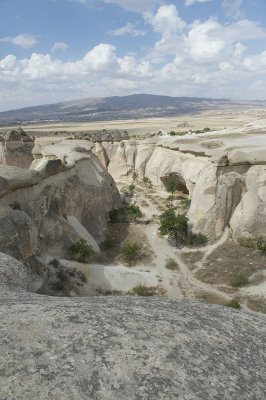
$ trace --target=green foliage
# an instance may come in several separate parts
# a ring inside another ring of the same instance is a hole
[[[233,299],[227,303],[226,306],[229,307],[236,309],[240,309],[240,307],[241,307],[239,302],[235,299]]]
[[[266,254],[266,240],[264,236],[260,235],[253,237],[239,237],[237,241],[239,245],[250,248],[256,248],[261,251],[265,256]]]
[[[191,200],[187,198],[186,198],[181,201],[181,205],[187,210],[189,209],[191,204]]]
[[[130,184],[128,188],[131,193],[132,195],[135,189],[136,188],[134,184]]]
[[[136,203],[134,203],[128,206],[128,212],[131,217],[132,217],[133,221],[136,221],[137,218],[141,218],[142,216],[142,214],[140,210],[139,206],[136,205]]]
[[[174,191],[175,192],[178,189],[179,185],[174,179],[170,178],[166,183],[166,188],[167,192],[171,192],[173,196]]]
[[[106,237],[102,243],[100,245],[101,248],[109,250],[110,249],[114,248],[114,241],[110,236],[106,236]]]
[[[76,256],[79,261],[84,262],[91,256],[95,253],[91,245],[88,245],[87,241],[82,238],[78,241],[73,243],[70,248],[71,253]]]
[[[127,242],[126,244],[125,242],[121,249],[121,255],[124,261],[129,262],[129,263],[135,260],[139,254],[142,246],[135,242]]]
[[[154,293],[154,288],[150,288],[140,284],[132,289],[133,293],[139,296],[152,296],[156,293]]]
[[[134,170],[132,177],[133,175],[133,180],[137,180],[138,176],[138,173],[135,171]]]
[[[246,275],[242,273],[237,273],[239,274],[233,274],[230,279],[230,285],[233,287],[238,287],[246,285],[248,283],[248,279]]]
[[[170,195],[167,197],[167,201],[172,203],[174,201],[175,197],[172,195]]]
[[[120,209],[114,208],[108,212],[109,219],[111,224],[115,223],[118,223],[119,221]]]
[[[172,258],[168,258],[166,261],[165,268],[172,270],[179,270],[179,267],[176,261]]]
[[[190,244],[195,246],[204,244],[208,242],[208,240],[207,236],[206,236],[201,233],[196,233],[198,234],[191,234],[190,238],[189,239]]]
[[[145,175],[142,180],[142,182],[150,186],[152,186],[151,180],[147,177]]]
[[[188,219],[186,216],[179,214],[176,215],[174,208],[169,208],[163,213],[159,216],[160,224],[159,231],[161,235],[167,235],[171,238],[175,240],[177,244],[180,243],[186,243],[188,234]]]

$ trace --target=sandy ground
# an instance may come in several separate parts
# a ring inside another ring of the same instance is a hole
[[[117,120],[105,121],[62,123],[31,124],[23,125],[23,129],[38,136],[38,133],[50,136],[50,140],[56,142],[61,138],[67,136],[72,133],[98,131],[103,129],[112,130],[117,129],[121,130],[126,130],[131,134],[141,134],[158,132],[160,129],[164,134],[172,130],[178,131],[202,129],[208,127],[213,130],[227,128],[236,128],[250,123],[255,120],[262,118],[266,118],[266,114],[265,110],[248,110],[242,111],[229,109],[227,110],[216,110],[195,115],[191,114],[175,117],[150,118],[129,120]],[[4,127],[0,127],[0,132],[17,128],[19,126],[12,126]],[[179,126],[184,123],[188,123],[189,127]],[[40,137],[36,141],[41,143],[43,139]],[[54,132],[58,132],[58,136],[54,136]]]

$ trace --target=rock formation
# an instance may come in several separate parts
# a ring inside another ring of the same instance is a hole
[[[22,168],[29,168],[33,159],[32,152],[34,145],[34,137],[31,136],[25,133],[23,129],[19,128],[18,130],[14,130],[10,132],[2,134],[0,137],[0,164],[4,164],[12,166],[16,166]]]
[[[51,257],[63,257],[68,254],[71,243],[83,236],[93,247],[97,246],[94,239],[99,240],[103,238],[107,223],[107,217],[108,211],[119,205],[120,198],[113,179],[99,161],[96,156],[91,153],[91,143],[85,141],[66,141],[58,146],[37,147],[34,151],[35,158],[29,170],[19,168],[12,166],[0,165],[0,250],[15,257],[19,260],[27,262],[33,267],[47,264]]]
[[[26,266],[9,256],[0,252],[0,285],[1,351],[0,398],[11,400],[39,400],[62,399],[66,400],[109,399],[135,399],[164,400],[178,399],[199,400],[214,399],[237,400],[264,400],[266,395],[265,386],[265,342],[265,317],[232,310],[224,307],[191,302],[162,299],[112,296],[84,298],[61,298],[38,295],[30,292],[30,276]]]
[[[265,131],[266,121],[261,120],[259,125],[253,125],[237,130],[226,130],[196,135],[176,136],[172,137],[150,138],[141,141],[137,140],[122,141],[118,144],[102,143],[100,152],[96,147],[95,152],[102,161],[104,153],[104,164],[116,181],[132,181],[133,170],[137,172],[139,177],[148,177],[154,185],[163,187],[170,177],[176,180],[180,185],[180,189],[189,194],[191,205],[188,215],[191,222],[192,229],[212,237],[218,237],[228,225],[232,226],[235,239],[241,236],[266,235],[266,205],[265,194],[266,136]]]

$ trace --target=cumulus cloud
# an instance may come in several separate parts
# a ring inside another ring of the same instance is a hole
[[[196,3],[201,3],[210,1],[212,0],[186,0],[185,2],[185,6],[190,6]]]
[[[147,33],[143,30],[140,30],[135,28],[135,25],[131,23],[127,23],[126,25],[120,28],[114,30],[110,30],[108,33],[113,36],[121,36],[127,34],[134,37],[141,36],[143,36]]]
[[[55,51],[61,50],[63,51],[67,49],[68,47],[68,45],[66,43],[62,42],[56,42],[53,46],[51,50],[52,53],[57,52]]]
[[[27,49],[31,48],[31,47],[37,43],[37,40],[35,35],[31,34],[20,34],[20,35],[13,37],[6,37],[0,38],[0,41],[3,42],[8,42],[24,48]]]
[[[147,28],[156,32],[156,41],[142,58],[130,53],[118,57],[115,46],[107,43],[101,43],[91,49],[82,57],[75,61],[63,61],[50,54],[33,53],[30,57],[19,59],[11,54],[0,60],[0,108],[5,109],[30,105],[78,98],[129,94],[137,92],[182,96],[253,98],[265,98],[264,89],[266,82],[266,50],[254,54],[253,42],[249,43],[250,40],[266,38],[266,30],[257,23],[246,19],[223,24],[213,17],[203,21],[197,20],[188,25],[183,21],[174,5],[163,5],[155,12],[145,12],[144,17]],[[128,24],[121,28],[118,34],[129,34],[136,27]]]

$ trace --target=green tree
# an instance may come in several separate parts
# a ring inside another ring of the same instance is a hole
[[[171,238],[175,240],[176,244],[181,243],[187,243],[188,237],[188,218],[185,216],[180,214],[176,214],[174,208],[169,208],[163,213],[159,216],[160,222],[159,232],[163,235],[167,235]]]
[[[95,253],[91,245],[88,245],[87,241],[82,238],[78,241],[73,243],[70,248],[71,253],[76,256],[79,261],[84,262],[89,259],[89,257]]]
[[[166,183],[166,189],[167,191],[172,193],[172,196],[174,192],[178,189],[179,185],[174,179],[170,178]]]
[[[134,203],[128,206],[128,212],[131,217],[132,217],[133,221],[136,221],[137,218],[141,218],[142,216],[142,212],[140,210],[139,205],[138,207],[136,203]]]

